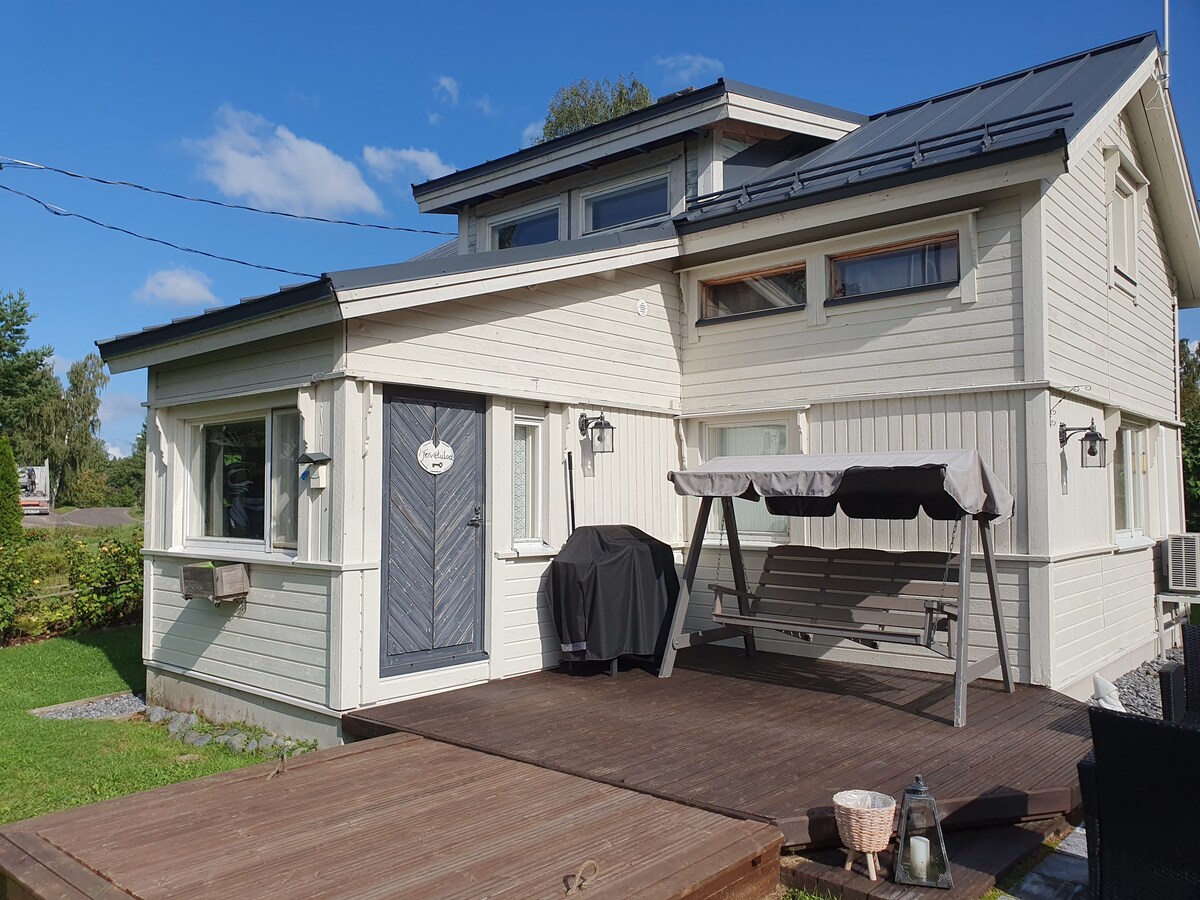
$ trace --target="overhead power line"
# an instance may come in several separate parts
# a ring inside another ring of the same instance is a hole
[[[194,254],[217,260],[254,268],[311,279],[316,279],[321,276],[246,261],[176,244],[172,242],[143,234],[97,220],[47,203],[33,196],[0,183],[0,190],[22,197],[36,204],[53,215],[65,218],[77,218],[99,227],[127,235],[142,240],[165,246],[182,252]]]
[[[453,232],[341,220],[259,208],[251,206],[224,202],[208,198],[194,197],[126,181],[105,179],[46,165],[0,156],[0,167],[12,167],[46,171],[103,185],[125,187],[189,202],[200,203],[230,209],[301,220],[379,230],[450,237],[457,235]]]

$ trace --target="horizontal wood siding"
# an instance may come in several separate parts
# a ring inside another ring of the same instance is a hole
[[[1006,383],[1023,379],[1021,287],[1021,200],[1017,194],[990,201],[978,214],[977,301],[970,304],[926,293],[868,301],[828,308],[826,323],[812,326],[803,311],[697,327],[696,338],[683,344],[683,406],[690,413],[712,408],[767,406],[872,393]]]
[[[997,391],[816,404],[808,410],[807,453],[826,453],[975,448],[1017,500],[1015,517],[994,527],[997,553],[1027,553],[1028,507],[1026,488],[1025,391]],[[809,519],[809,542],[817,546],[946,551],[954,525],[919,516],[915,521],[852,520],[839,513],[830,519]]]
[[[202,398],[244,395],[262,391],[298,385],[315,375],[329,372],[335,368],[341,351],[341,325],[329,325],[269,340],[230,348],[189,358],[185,362],[166,364],[150,369],[151,394],[160,405]]]
[[[559,641],[550,609],[548,572],[551,563],[548,559],[512,561],[505,566],[504,588],[506,593],[502,614],[504,643],[501,676],[506,677],[530,672],[557,665],[560,659]]]
[[[245,604],[222,604],[219,608],[202,599],[185,599],[180,595],[179,561],[162,559],[152,561],[151,663],[164,663],[198,676],[208,675],[309,702],[327,702],[330,587],[328,573],[306,573],[250,566],[251,592]]]
[[[757,629],[756,646],[765,651],[935,672],[953,673],[953,661],[941,658],[932,652],[885,644],[875,651],[852,642],[821,636],[809,642],[765,629]],[[1014,676],[1025,683],[1030,679],[1029,580],[1025,563],[1011,562],[998,565],[1001,604],[1011,657],[1015,665]],[[731,585],[733,581],[728,552],[709,548],[703,552],[686,621],[688,631],[715,627],[712,619],[713,597],[707,586],[712,583]],[[972,613],[970,623],[971,659],[981,658],[996,648],[987,582],[981,558],[972,567]],[[766,554],[765,549],[746,549],[747,580],[752,590],[758,581]],[[737,638],[728,645],[741,644]]]
[[[1064,687],[1102,668],[1105,664],[1147,644],[1154,636],[1154,595],[1157,576],[1153,548],[1114,554],[1106,554],[1056,563],[1053,567],[1054,596],[1052,610],[1054,629],[1054,662],[1052,687]]]
[[[648,265],[600,276],[588,276],[534,290],[523,289],[359,319],[348,325],[348,367],[387,381],[520,397],[603,402],[610,405],[668,409],[679,404],[678,328],[680,323],[678,282],[667,267]],[[638,302],[644,300],[646,315],[638,315]]]
[[[1066,386],[1083,383],[1092,386],[1091,399],[1167,419],[1175,419],[1174,310],[1169,286],[1171,275],[1155,205],[1155,185],[1151,184],[1138,235],[1137,300],[1117,288],[1109,288],[1108,191],[1103,149],[1114,146],[1136,162],[1139,156],[1124,116],[1115,120],[1094,146],[1070,161],[1070,171],[1055,180],[1045,195],[1045,282],[1049,324],[1047,365],[1051,378]]]

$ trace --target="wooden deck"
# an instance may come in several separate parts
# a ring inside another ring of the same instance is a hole
[[[995,682],[971,684],[967,727],[952,728],[952,677],[760,653],[750,660],[738,650],[710,646],[684,652],[671,679],[659,679],[641,670],[625,671],[615,680],[592,668],[587,676],[545,672],[350,713],[343,720],[345,730],[363,737],[399,732],[413,733],[744,819],[777,824],[792,848],[831,846],[838,843],[830,802],[834,792],[848,788],[878,789],[898,797],[917,772],[924,776],[946,817],[946,828],[1021,821],[1063,814],[1080,805],[1075,765],[1091,746],[1085,705],[1046,689],[1022,686],[1009,695]]]
[[[396,735],[300,757],[272,778],[275,764],[252,767],[0,827],[0,895],[10,898],[177,898],[282,897],[563,898],[569,882],[587,859],[595,860],[599,871],[590,881],[586,898],[666,897],[746,899],[764,897],[778,883],[780,834],[773,826],[731,819],[637,793],[410,735]]]

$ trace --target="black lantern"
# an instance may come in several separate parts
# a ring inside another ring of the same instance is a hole
[[[919,773],[911,786],[905,789],[900,813],[897,840],[895,879],[897,883],[927,887],[952,888],[952,879],[935,800],[929,792]]]
[[[585,413],[581,413],[579,420],[579,429],[581,437],[588,438],[592,453],[611,453],[614,449],[614,426],[605,419],[604,412],[601,411],[600,416],[590,417]]]
[[[1060,447],[1065,447],[1072,434],[1080,433],[1081,459],[1081,466],[1085,468],[1104,468],[1107,464],[1107,439],[1096,430],[1094,418],[1088,427],[1069,427],[1064,424],[1060,424]]]

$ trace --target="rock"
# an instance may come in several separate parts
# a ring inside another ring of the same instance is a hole
[[[248,736],[240,732],[238,732],[230,737],[229,747],[236,752],[243,752],[248,742]]]
[[[192,753],[186,753],[188,754],[183,754],[176,757],[175,762],[183,764],[199,761],[202,757],[198,754]]]
[[[213,742],[220,745],[228,747],[232,739],[229,735],[223,734],[216,736],[213,740]]]
[[[1158,673],[1167,660],[1182,661],[1182,648],[1173,648],[1167,651],[1166,660],[1153,659],[1143,664],[1115,681],[1122,704],[1128,711],[1156,718],[1162,717],[1161,700]]]
[[[269,751],[275,748],[280,744],[278,740],[274,735],[266,734],[258,739],[257,744],[258,751]]]
[[[179,738],[192,726],[187,720],[188,718],[186,714],[178,713],[171,714],[168,724],[168,732],[172,737]]]
[[[162,706],[150,706],[147,711],[148,713],[148,720],[153,723],[160,723],[170,716],[170,712]]]
[[[252,753],[257,751],[258,747],[258,740],[251,739],[246,745],[243,751],[247,753]]]
[[[189,730],[182,739],[184,743],[190,746],[196,746],[202,735],[200,733],[193,730]]]

